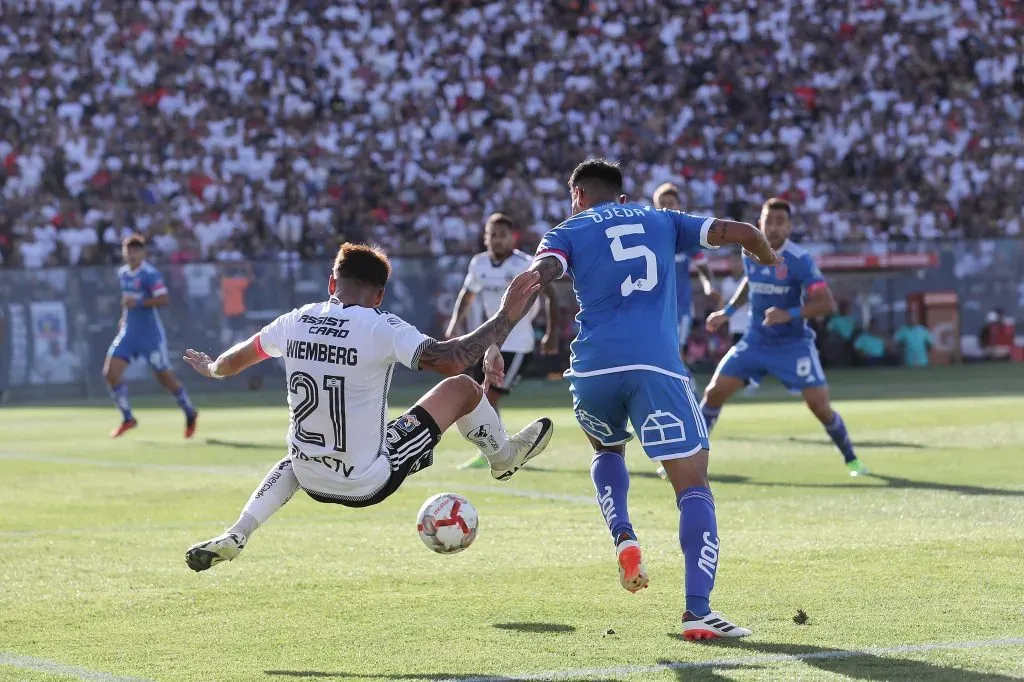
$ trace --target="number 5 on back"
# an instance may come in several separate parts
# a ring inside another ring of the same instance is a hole
[[[621,296],[626,297],[636,291],[648,292],[653,290],[658,283],[657,264],[655,254],[648,248],[642,245],[626,247],[622,244],[621,237],[626,235],[639,234],[645,234],[642,224],[626,224],[607,228],[605,232],[606,236],[612,239],[611,250],[614,260],[623,261],[644,258],[646,266],[646,276],[634,281],[630,275],[621,283]]]

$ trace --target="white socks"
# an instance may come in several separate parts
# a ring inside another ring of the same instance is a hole
[[[290,458],[286,457],[273,467],[253,493],[235,524],[228,529],[227,533],[239,533],[247,538],[261,525],[289,501],[299,487],[299,483],[292,469]]]
[[[478,447],[490,464],[503,463],[508,460],[507,446],[509,438],[497,414],[485,396],[481,396],[479,403],[471,412],[456,421],[456,425],[462,436]]]

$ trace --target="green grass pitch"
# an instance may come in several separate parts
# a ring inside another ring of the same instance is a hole
[[[471,449],[453,432],[437,448],[434,467],[418,474],[382,506],[358,511],[314,503],[301,493],[252,538],[241,558],[197,575],[183,565],[184,550],[229,525],[267,468],[282,456],[287,415],[281,390],[207,400],[195,441],[182,441],[182,418],[169,398],[137,401],[141,427],[115,443],[106,438],[118,415],[110,405],[3,407],[0,414],[0,680],[382,680],[511,679],[751,680],[812,679],[989,681],[1024,678],[1024,367],[1000,366],[833,373],[833,396],[873,477],[851,480],[824,432],[799,401],[770,386],[754,399],[738,398],[726,407],[714,435],[711,472],[723,549],[713,606],[755,632],[741,644],[691,644],[678,639],[682,600],[682,567],[673,494],[636,446],[630,446],[631,512],[653,578],[649,590],[630,596],[619,587],[611,543],[592,497],[588,447],[573,421],[565,384],[526,384],[503,412],[511,429],[545,413],[557,422],[551,449],[506,485],[479,471],[455,471]],[[422,545],[415,532],[415,513],[426,496],[446,490],[465,494],[481,512],[480,533],[473,547],[457,556],[434,555]],[[405,389],[393,395],[397,409],[416,397]],[[793,622],[799,608],[810,617],[805,625]]]

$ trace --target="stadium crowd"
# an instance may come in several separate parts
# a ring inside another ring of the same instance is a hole
[[[566,172],[587,153],[623,160],[637,196],[668,180],[681,185],[688,209],[751,220],[765,195],[782,195],[797,205],[797,234],[818,240],[899,240],[1019,234],[1024,216],[1024,66],[1021,55],[1024,8],[1011,0],[915,0],[767,3],[750,0],[490,0],[375,2],[219,0],[5,0],[0,25],[0,255],[8,266],[109,262],[122,236],[138,229],[165,260],[295,259],[329,253],[340,239],[373,239],[397,254],[437,254],[475,249],[484,217],[496,209],[515,216],[526,235],[543,231],[567,215]]]

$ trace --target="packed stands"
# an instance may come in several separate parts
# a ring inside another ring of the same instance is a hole
[[[373,239],[396,253],[433,255],[474,249],[484,216],[496,209],[514,215],[525,232],[541,232],[567,215],[565,176],[585,154],[622,159],[638,195],[669,179],[680,183],[689,209],[751,220],[765,195],[780,194],[797,204],[797,231],[811,240],[875,241],[1018,235],[1024,218],[1024,65],[1020,54],[1024,9],[1010,0],[947,2],[920,0],[775,3],[679,0],[540,0],[356,2],[224,0],[5,0],[0,27],[0,253],[7,267],[105,262],[113,259],[122,235],[137,230],[147,235],[161,258],[175,262],[253,258],[291,260],[328,254],[340,239]]]

